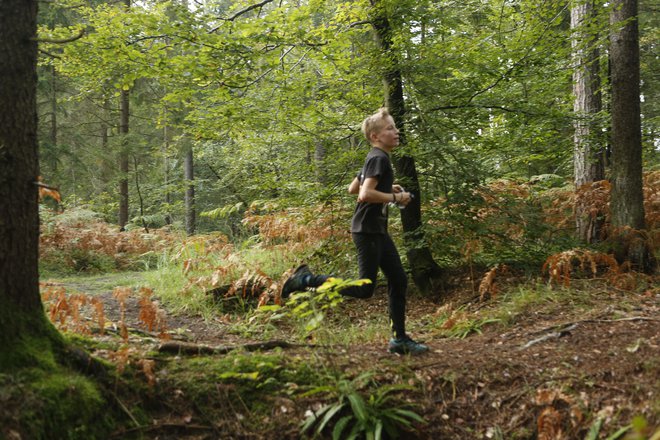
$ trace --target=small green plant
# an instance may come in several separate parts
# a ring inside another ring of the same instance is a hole
[[[491,318],[484,318],[482,319],[468,319],[462,320],[458,322],[451,328],[446,331],[446,336],[451,337],[463,339],[473,333],[482,334],[482,327],[488,324],[492,323],[499,322],[499,319]]]
[[[411,387],[404,385],[379,385],[372,380],[373,373],[366,372],[351,380],[342,378],[332,385],[317,388],[306,394],[325,392],[333,394],[338,398],[335,402],[327,405],[309,415],[302,425],[301,430],[303,434],[312,431],[316,435],[321,435],[327,427],[333,426],[331,433],[333,440],[365,438],[369,440],[379,440],[383,438],[397,438],[401,431],[414,429],[413,422],[424,423],[424,419],[405,405],[398,404],[395,399],[394,393]],[[366,398],[359,390],[367,385],[371,385],[375,388],[373,392],[368,392]]]
[[[493,323],[500,322],[500,318],[490,317],[478,318],[470,317],[468,313],[460,309],[452,310],[448,310],[440,316],[440,318],[433,324],[434,332],[444,337],[464,339],[473,333],[481,334],[483,326]]]
[[[330,278],[322,285],[313,291],[301,292],[293,294],[290,301],[294,306],[290,314],[302,324],[302,331],[305,336],[309,335],[322,328],[322,324],[328,312],[334,309],[343,302],[343,298],[339,292],[343,289],[350,286],[359,286],[372,282],[367,279],[353,280],[345,281],[339,278]]]
[[[620,428],[612,434],[607,437],[606,440],[619,440],[623,439],[628,440],[660,440],[660,429],[655,430],[651,427],[643,416],[636,416],[629,425],[624,426]],[[602,437],[601,434],[601,429],[604,421],[604,417],[598,417],[593,422],[584,440],[595,440]]]

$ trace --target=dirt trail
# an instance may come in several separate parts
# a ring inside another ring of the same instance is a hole
[[[139,318],[140,314],[140,298],[139,287],[145,285],[145,272],[126,272],[114,274],[61,280],[44,280],[50,285],[64,287],[69,294],[80,293],[100,299],[104,306],[104,316],[116,326],[121,322],[121,304],[114,295],[114,289],[118,287],[127,287],[132,289],[131,294],[125,300],[124,324],[132,331],[145,335],[146,330],[145,325]],[[179,314],[175,315],[169,312],[159,304],[158,298],[153,298],[154,303],[163,314],[168,332],[173,339],[206,344],[217,344],[226,343],[227,338],[234,339],[234,337],[228,334],[226,325],[216,320],[208,321],[199,316]]]
[[[442,338],[429,333],[416,335],[430,345],[431,352],[415,358],[398,358],[385,352],[384,345],[365,344],[342,348],[342,354],[334,353],[334,362],[349,371],[370,370],[376,365],[382,365],[383,376],[387,376],[391,363],[406,362],[423,384],[424,394],[420,412],[428,423],[421,427],[418,438],[428,439],[535,438],[545,425],[554,430],[561,425],[562,433],[550,438],[565,439],[583,439],[589,427],[600,417],[611,435],[613,427],[628,423],[634,416],[643,415],[650,426],[660,426],[660,294],[656,291],[637,294],[610,291],[602,293],[602,299],[593,300],[589,312],[579,311],[570,304],[559,304],[544,310],[531,310],[520,315],[509,326],[495,325],[485,326],[482,334],[472,334],[462,339]],[[167,316],[168,327],[176,338],[206,345],[229,345],[250,342],[228,332],[228,325],[218,320],[205,321],[197,316],[172,316]],[[60,283],[70,291],[84,292],[103,299],[108,320],[119,321],[119,306],[112,294],[111,285],[137,285],[142,279],[140,273],[112,275]],[[381,293],[356,307],[354,302],[345,302],[338,313],[357,325],[367,315],[387,311],[385,294]],[[408,321],[414,323],[429,323],[440,304],[414,296],[409,300]],[[129,327],[140,328],[137,294],[127,301],[126,323]],[[489,305],[470,301],[470,294],[455,292],[447,301],[469,308],[483,308]],[[306,407],[293,408],[289,416],[302,418]],[[554,421],[544,422],[545,415]]]

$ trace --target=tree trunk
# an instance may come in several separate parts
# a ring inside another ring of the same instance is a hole
[[[574,109],[575,116],[574,149],[574,180],[576,191],[587,185],[605,178],[604,141],[598,120],[598,116],[602,109],[602,102],[600,88],[600,52],[598,47],[592,47],[597,36],[589,33],[588,24],[594,20],[595,12],[592,1],[577,0],[571,11],[571,28],[573,32],[573,55],[575,66],[573,77]],[[576,230],[578,238],[588,243],[596,242],[601,235],[603,223],[603,215],[591,215],[588,197],[580,197],[584,192],[579,190],[576,202]]]
[[[121,149],[119,159],[120,176],[119,185],[119,196],[120,200],[119,207],[119,225],[121,231],[125,230],[125,227],[128,222],[129,212],[128,172],[129,168],[128,140],[127,136],[129,132],[129,92],[122,89],[120,97],[121,104],[120,105],[121,116],[120,123]]]
[[[165,223],[169,226],[172,222],[172,218],[169,209],[171,202],[171,194],[169,188],[169,175],[170,171],[169,154],[170,147],[169,130],[167,119],[165,117],[165,121],[163,129],[163,161],[164,183],[165,187],[164,202],[166,207],[165,218]]]
[[[434,281],[439,281],[441,276],[441,270],[434,260],[430,250],[424,241],[424,234],[422,229],[421,206],[421,193],[414,158],[408,155],[394,157],[393,161],[401,183],[414,197],[405,209],[401,210],[401,218],[407,246],[407,255],[411,270],[414,283],[423,294],[433,293],[434,287]],[[404,99],[402,75],[397,63],[393,61],[386,69],[383,76],[384,90],[386,105],[394,119],[399,126],[401,143],[405,144],[405,129],[406,112]],[[397,56],[393,53],[391,37],[392,30],[389,20],[384,11],[372,2],[377,8],[372,23],[375,30],[375,38],[382,51],[384,59],[396,60]]]
[[[617,259],[629,261],[635,269],[647,271],[652,269],[652,255],[641,234],[645,227],[643,197],[641,132],[639,39],[637,5],[637,0],[615,0],[609,20],[613,28],[610,38],[610,54],[612,101],[612,132],[611,181],[612,185],[610,206]]]
[[[97,195],[107,190],[108,190],[108,184],[112,179],[112,175],[114,172],[114,166],[106,160],[105,154],[100,160],[99,165],[99,178],[100,184],[97,190]],[[108,99],[104,100],[102,116],[99,128],[101,152],[104,152],[108,151],[109,145],[109,137],[108,133],[109,127],[106,121],[108,117],[106,108],[107,110],[110,105]]]
[[[326,148],[323,140],[316,139],[315,143],[314,158],[315,167],[316,171],[316,178],[318,183],[324,185],[327,183],[327,174],[325,170],[324,164],[326,157]]]
[[[57,125],[57,92],[56,81],[57,77],[54,63],[51,67],[51,91],[50,102],[51,106],[50,131],[50,140],[52,147],[53,151],[57,151],[58,134]],[[53,171],[56,173],[58,166],[58,162],[56,157],[52,162],[53,164]]]
[[[184,171],[186,184],[185,199],[185,221],[186,231],[188,235],[193,235],[195,231],[196,216],[195,215],[195,199],[194,176],[194,171],[193,152],[192,145],[186,145],[184,153]]]
[[[57,333],[45,318],[39,290],[38,257],[39,234],[38,199],[36,182],[39,173],[37,135],[36,72],[37,49],[36,36],[37,1],[33,0],[3,0],[0,5],[0,111],[0,345],[2,352],[0,359],[0,371],[7,371],[24,366],[34,366],[51,351],[51,343],[57,339]]]

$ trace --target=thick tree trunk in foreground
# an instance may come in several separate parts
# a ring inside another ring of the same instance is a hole
[[[35,365],[35,358],[50,349],[48,336],[56,334],[44,316],[38,282],[38,258],[39,230],[37,178],[39,174],[37,146],[36,70],[37,44],[35,40],[37,4],[36,0],[3,0],[0,4],[0,88],[0,348],[0,371],[27,365]]]
[[[571,28],[573,32],[573,56],[575,67],[573,78],[574,110],[575,115],[574,150],[574,180],[576,191],[585,185],[605,179],[604,141],[597,118],[602,108],[602,102],[600,88],[600,70],[599,66],[600,52],[598,47],[592,47],[597,36],[590,34],[588,24],[594,20],[595,12],[592,0],[576,0],[571,10]],[[578,237],[588,243],[596,242],[601,234],[603,224],[602,216],[593,216],[590,212],[589,201],[579,196],[576,201],[576,232]]]
[[[440,280],[441,270],[434,260],[429,247],[424,244],[424,235],[422,230],[421,203],[421,195],[418,176],[415,164],[414,157],[403,155],[393,159],[399,179],[406,189],[415,196],[405,209],[401,210],[401,218],[407,246],[407,257],[411,268],[413,280],[420,291],[425,294],[433,293],[433,281]],[[383,79],[385,91],[386,105],[400,129],[400,140],[405,144],[404,125],[406,114],[403,90],[402,74],[395,62],[385,71]],[[376,12],[372,21],[375,31],[376,40],[383,52],[383,59],[396,58],[392,55],[391,28],[389,21],[383,10]]]
[[[611,68],[612,108],[611,206],[610,206],[618,259],[630,261],[634,268],[647,271],[652,269],[652,255],[641,234],[645,227],[643,198],[640,87],[639,37],[636,0],[616,0],[609,19],[613,29],[610,39],[610,64]]]

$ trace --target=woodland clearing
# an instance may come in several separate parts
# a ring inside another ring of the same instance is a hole
[[[413,335],[431,346],[430,353],[416,357],[387,354],[385,333],[372,328],[385,326],[386,294],[381,288],[371,300],[345,301],[326,313],[323,331],[349,334],[346,343],[313,334],[301,340],[286,322],[253,313],[227,313],[204,319],[200,316],[168,313],[159,305],[164,334],[158,337],[155,327],[147,331],[138,291],[143,282],[142,272],[46,281],[44,289],[62,289],[102,300],[108,331],[76,338],[94,355],[120,365],[116,401],[129,421],[113,433],[113,438],[205,439],[216,438],[301,438],[301,423],[322,405],[338,399],[331,386],[323,392],[311,393],[322,375],[327,380],[347,381],[368,400],[381,386],[402,385],[391,404],[408,407],[424,420],[400,432],[400,438],[494,439],[533,438],[543,439],[652,438],[660,423],[660,335],[658,331],[660,293],[651,278],[632,291],[617,290],[601,280],[574,280],[570,287],[556,287],[510,274],[499,281],[498,293],[493,298],[476,296],[469,279],[457,275],[449,294],[433,300],[414,295],[409,300],[409,326]],[[133,286],[122,305],[109,286]],[[180,354],[158,350],[166,345],[179,347]],[[216,353],[193,355],[195,348]],[[80,321],[97,321],[93,312]],[[128,332],[122,339],[120,326],[125,325]],[[251,351],[259,343],[266,349]],[[369,372],[368,381],[358,379]]]

